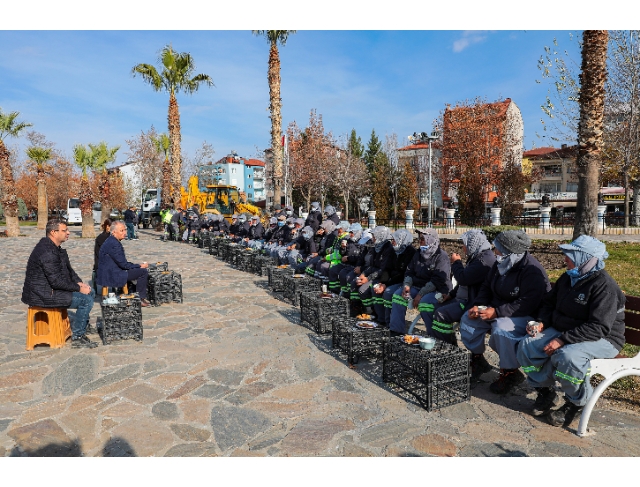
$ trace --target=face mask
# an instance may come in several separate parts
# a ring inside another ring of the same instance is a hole
[[[284,226],[284,223],[286,222],[280,221],[276,224],[280,227]]]
[[[427,245],[421,245],[420,248],[421,251],[427,251],[430,247]]]
[[[496,255],[496,261],[499,263],[503,262],[505,258],[505,256],[503,255]]]
[[[292,215],[292,211],[288,210],[287,209],[286,214],[287,216],[291,216]]]
[[[292,229],[294,228],[294,225],[293,224],[289,224],[288,227]]]
[[[580,273],[578,268],[576,267],[572,268],[574,269],[567,269],[566,273],[571,277],[574,278],[580,277]]]
[[[312,236],[311,234],[307,233],[303,233],[303,238],[306,240],[310,240]]]

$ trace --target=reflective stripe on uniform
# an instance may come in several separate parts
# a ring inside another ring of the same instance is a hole
[[[433,319],[432,324],[432,329],[441,333],[448,334],[454,333],[453,326],[454,325],[450,324],[439,322]]]

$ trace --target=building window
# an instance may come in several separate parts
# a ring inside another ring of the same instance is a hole
[[[249,198],[247,199],[253,199],[253,195],[252,193],[248,193],[247,197]]]
[[[578,183],[576,182],[567,182],[566,187],[566,191],[569,192],[577,192],[578,188]]]
[[[252,188],[252,185],[250,184],[249,183],[248,188]]]
[[[542,183],[540,186],[540,192],[543,193],[556,193],[561,191],[561,183]]]
[[[248,178],[251,178],[251,174],[248,174]]]
[[[236,171],[235,167],[234,169],[233,167],[231,170],[231,173],[235,173]]]

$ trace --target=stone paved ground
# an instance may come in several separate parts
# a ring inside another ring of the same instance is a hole
[[[581,439],[570,431],[552,427],[525,413],[532,402],[532,390],[525,386],[502,398],[489,393],[488,385],[498,372],[485,375],[486,382],[473,389],[471,401],[429,413],[398,395],[380,380],[380,361],[361,361],[356,370],[346,366],[345,359],[332,351],[329,338],[319,337],[298,323],[299,312],[267,291],[266,279],[234,270],[203,251],[183,244],[159,242],[152,231],[141,231],[141,240],[124,243],[130,261],[166,261],[183,276],[185,303],[143,309],[144,342],[124,341],[90,350],[36,348],[32,353],[25,351],[26,306],[19,302],[26,261],[39,236],[34,229],[26,228],[26,237],[0,240],[0,402],[0,456],[40,454],[106,456],[480,456],[640,456],[640,415],[597,407],[589,424],[598,434]],[[87,281],[90,277],[93,241],[79,238],[79,228],[74,228],[71,239],[65,244],[76,271]],[[100,310],[97,304],[90,315],[93,326]]]

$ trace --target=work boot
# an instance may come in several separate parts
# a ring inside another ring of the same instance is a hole
[[[536,388],[537,393],[538,393],[532,409],[532,415],[537,417],[547,415],[551,410],[554,405],[557,394],[555,390],[550,387],[542,387],[540,388]]]
[[[565,398],[565,404],[558,409],[550,412],[549,416],[547,418],[549,423],[554,426],[568,426],[572,423],[576,416],[580,414],[583,410],[583,406],[578,406],[574,404]]]
[[[94,348],[98,346],[97,343],[93,342],[88,339],[86,335],[84,335],[80,337],[73,337],[72,340],[72,348]]]
[[[512,388],[525,380],[525,375],[518,369],[500,369],[500,374],[497,380],[490,385],[490,389],[493,393],[502,395],[508,393]]]
[[[492,370],[492,367],[485,359],[483,354],[472,354],[470,366],[471,370],[471,381],[477,381],[480,377],[480,376]]]

